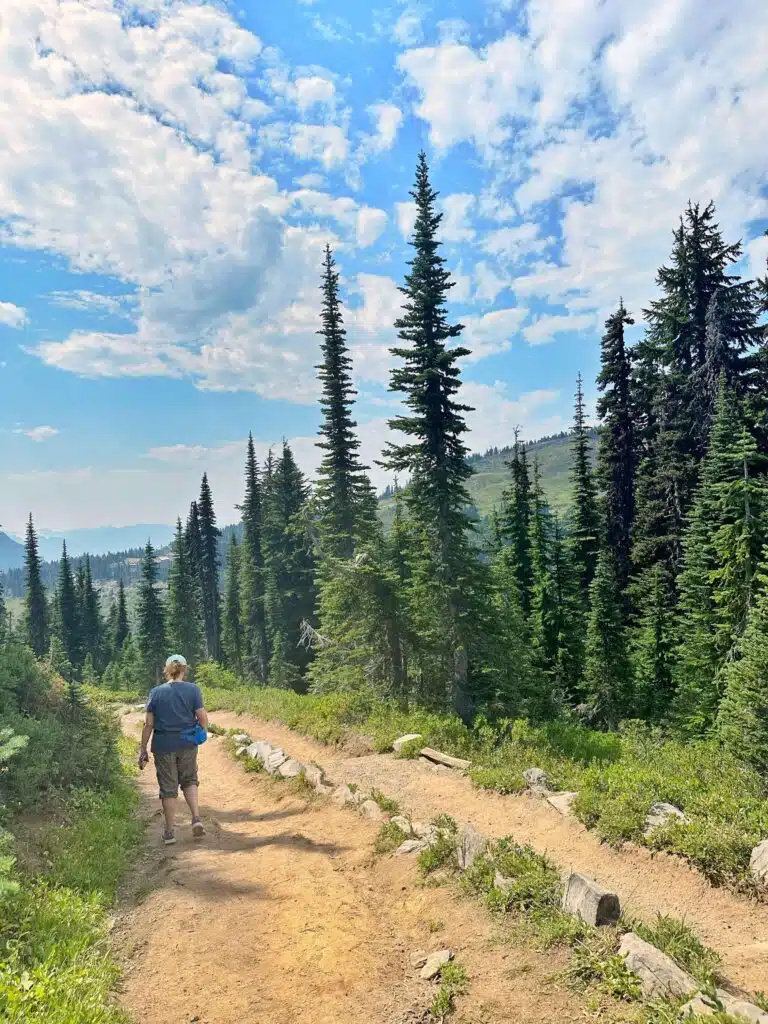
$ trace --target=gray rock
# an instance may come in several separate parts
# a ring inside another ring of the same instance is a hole
[[[755,1024],[768,1024],[768,1014],[755,1005],[744,1000],[739,999],[718,988],[717,994],[724,1007],[727,1014],[736,1017],[741,1017]],[[695,1015],[702,1016],[714,1015],[717,1011],[706,1001],[702,993],[697,993],[697,995],[682,1007],[680,1013],[682,1019]]]
[[[351,802],[357,806],[361,806],[366,802],[372,799],[371,795],[369,793],[357,790],[353,792]]]
[[[324,783],[322,783],[315,787],[316,791],[319,795],[326,796],[332,794],[334,791],[334,786]]]
[[[437,837],[438,831],[436,827],[430,823],[418,822],[411,822],[411,828],[414,834],[414,835],[430,843]]]
[[[410,820],[402,815],[395,815],[390,819],[391,823],[396,825],[407,835],[412,835],[412,825]]]
[[[288,758],[278,767],[277,772],[281,777],[288,779],[296,778],[301,774],[304,769],[304,766],[296,760],[292,758]]]
[[[399,753],[404,745],[414,740],[421,739],[421,734],[406,734],[394,740],[392,744],[392,748],[395,753]]]
[[[240,746],[246,746],[251,743],[251,739],[249,735],[244,733],[238,733],[231,736],[234,743]]]
[[[421,852],[428,845],[424,840],[416,838],[411,838],[405,840],[395,851],[396,854],[402,856],[409,855]]]
[[[497,870],[495,870],[493,884],[495,888],[503,892],[508,891],[514,884],[514,880],[503,875]]]
[[[558,792],[550,794],[546,798],[548,803],[560,813],[565,816],[572,814],[572,805],[579,793],[574,792]]]
[[[438,976],[444,966],[452,960],[453,954],[451,950],[445,949],[431,954],[430,954],[420,972],[420,977],[424,980],[431,980]]]
[[[549,790],[549,782],[548,777],[545,771],[536,767],[531,767],[523,772],[523,776],[527,783],[529,789],[535,792],[544,792]]]
[[[317,789],[324,784],[324,774],[321,768],[313,764],[309,764],[304,766],[305,777],[310,784]]]
[[[752,851],[750,858],[750,873],[759,881],[764,882],[768,882],[768,839],[761,841]]]
[[[386,814],[373,799],[368,799],[359,805],[359,810],[362,815],[374,821],[382,821],[388,818]]]
[[[259,748],[259,743],[250,743],[245,749],[245,753],[249,758],[254,759],[260,759]]]
[[[334,790],[331,797],[332,801],[340,806],[345,806],[353,803],[353,793],[347,785],[341,785]]]
[[[270,775],[275,775],[282,764],[289,758],[281,748],[273,748],[264,762],[265,768]]]
[[[459,832],[456,849],[458,865],[461,870],[465,870],[471,867],[477,857],[485,853],[489,842],[486,837],[475,830],[471,824],[465,824]]]
[[[429,955],[423,951],[418,951],[410,954],[410,963],[413,969],[421,969],[426,963]]]
[[[657,828],[667,823],[671,817],[675,817],[683,821],[687,820],[683,812],[678,808],[668,803],[658,802],[651,805],[645,821],[644,833],[648,835]]]
[[[567,879],[562,904],[565,911],[579,918],[587,924],[595,926],[616,924],[620,916],[620,903],[617,895],[605,890],[593,880],[577,873],[571,873]]]
[[[634,933],[628,933],[623,936],[618,953],[625,958],[628,969],[640,979],[643,996],[648,999],[663,998],[683,998],[692,996],[698,987],[694,979],[685,972],[669,957]]]
[[[235,756],[240,757],[247,752],[247,746],[238,746],[235,751]]]
[[[144,712],[146,709],[146,704],[142,703],[134,706],[133,710],[136,712]]]

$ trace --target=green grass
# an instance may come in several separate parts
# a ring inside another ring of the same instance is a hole
[[[377,835],[374,846],[374,850],[377,855],[383,856],[396,850],[408,837],[404,831],[396,823],[388,822],[384,822],[381,826]]]
[[[418,867],[421,874],[425,877],[439,870],[455,871],[458,867],[456,847],[458,829],[456,821],[447,815],[443,814],[435,818],[432,823],[438,832],[427,847],[418,854]]]
[[[377,789],[371,789],[371,797],[383,812],[393,815],[398,815],[400,812],[400,806],[397,801],[387,796]]]
[[[768,788],[758,773],[726,752],[713,740],[688,741],[671,737],[634,722],[618,733],[604,733],[562,720],[535,727],[522,720],[488,721],[480,717],[471,731],[456,716],[415,708],[408,712],[367,693],[341,693],[319,696],[241,686],[233,689],[212,688],[205,691],[208,708],[247,712],[266,720],[276,720],[323,743],[337,744],[354,731],[373,737],[376,751],[389,750],[394,739],[408,732],[420,733],[423,738],[403,753],[412,757],[424,744],[473,761],[470,774],[475,785],[504,793],[520,793],[525,787],[522,771],[534,765],[546,770],[554,788],[579,792],[573,811],[582,822],[609,843],[634,842],[685,857],[715,885],[727,884],[752,893],[758,889],[749,874],[750,850],[768,833]],[[687,821],[674,820],[647,838],[643,832],[645,818],[652,802],[667,801],[683,809]]]
[[[716,951],[704,945],[683,921],[660,914],[652,925],[639,921],[633,923],[632,928],[639,936],[656,947],[676,961],[680,967],[689,973],[703,986],[711,986],[719,981],[720,956]]]
[[[440,974],[440,987],[430,1007],[431,1014],[437,1020],[442,1020],[453,1011],[455,996],[466,992],[468,985],[468,977],[466,969],[457,961],[452,961],[443,967]]]

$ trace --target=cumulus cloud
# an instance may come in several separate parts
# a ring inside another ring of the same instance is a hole
[[[369,106],[367,110],[375,125],[375,134],[368,139],[368,147],[373,153],[383,152],[392,148],[403,119],[403,114],[400,108],[391,103],[380,102]]]
[[[440,234],[443,241],[450,243],[456,243],[473,240],[475,233],[470,221],[470,214],[476,203],[476,197],[470,193],[455,193],[441,197],[441,204],[444,216],[442,221]]]
[[[20,328],[24,326],[28,323],[28,316],[26,310],[10,302],[0,301],[0,324],[13,328]]]
[[[59,433],[58,429],[47,425],[41,425],[30,428],[15,428],[13,431],[14,434],[23,435],[38,443],[55,436]]]
[[[554,340],[555,336],[564,332],[581,330],[596,327],[596,316],[590,312],[581,314],[547,315],[539,316],[528,326],[523,329],[523,335],[528,343],[532,345],[545,344]]]
[[[415,224],[417,213],[416,203],[412,201],[405,201],[395,203],[396,218],[399,230],[403,238],[407,239],[412,235]]]
[[[49,293],[48,298],[55,305],[59,307],[105,315],[127,316],[131,306],[135,304],[136,298],[134,294],[127,295],[113,296],[80,289],[67,291],[56,291]]]

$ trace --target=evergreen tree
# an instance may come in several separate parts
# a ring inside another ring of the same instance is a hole
[[[630,659],[632,670],[634,693],[633,697],[634,717],[650,720],[660,720],[668,714],[673,693],[674,638],[673,595],[668,571],[662,563],[657,563],[642,573],[636,592],[640,610],[630,636]]]
[[[690,731],[701,732],[713,723],[722,691],[721,668],[731,658],[745,626],[755,587],[755,573],[765,536],[763,526],[767,504],[765,480],[756,443],[741,422],[739,402],[721,374],[721,387],[709,446],[684,543],[685,559],[679,582],[679,639],[675,667],[677,719]]]
[[[166,655],[165,610],[157,589],[157,570],[154,548],[149,540],[145,548],[137,594],[137,631],[136,635],[138,652],[140,658],[143,683],[148,689],[156,685],[162,680],[162,672]]]
[[[183,655],[193,670],[201,659],[204,646],[200,585],[191,564],[187,542],[182,530],[181,520],[178,518],[172,550],[172,560],[169,573],[167,611],[167,632],[168,642],[174,651]]]
[[[303,622],[312,620],[315,606],[314,563],[311,538],[306,523],[300,518],[308,496],[308,488],[303,475],[296,465],[290,446],[284,441],[281,456],[276,462],[269,456],[265,476],[264,509],[265,603],[268,634],[271,652],[269,675],[270,684],[293,688],[303,688],[302,675],[311,659],[312,651],[299,645]]]
[[[191,571],[198,579],[202,596],[203,560],[202,541],[198,504],[194,500],[191,504],[185,528],[185,540]]]
[[[241,618],[240,550],[237,544],[236,537],[233,532],[230,543],[225,578],[225,596],[222,638],[223,648],[227,665],[240,677],[243,672],[243,632]]]
[[[243,656],[248,674],[266,686],[270,654],[266,624],[265,599],[265,575],[262,532],[263,522],[263,501],[261,484],[252,435],[249,434],[246,465],[245,495],[243,503],[239,508],[242,515],[244,534],[241,552],[242,617],[243,633]]]
[[[768,771],[768,676],[765,671],[768,660],[768,563],[764,555],[757,574],[759,588],[749,613],[747,627],[737,644],[735,655],[724,667],[722,677],[725,693],[717,717],[718,731],[725,744],[736,756],[749,762],[760,772]]]
[[[220,533],[217,527],[212,495],[206,473],[203,474],[200,496],[198,504],[200,548],[200,572],[203,612],[208,658],[217,661],[221,661],[221,607],[219,587],[219,548],[218,544]]]
[[[551,585],[553,603],[552,628],[555,638],[555,660],[552,670],[551,701],[555,709],[566,700],[573,701],[578,693],[584,668],[584,651],[585,613],[568,545],[559,518],[554,516],[552,534]]]
[[[431,577],[436,614],[442,615],[444,652],[438,672],[452,677],[451,704],[465,720],[472,712],[470,668],[476,672],[472,650],[478,640],[479,590],[482,585],[480,566],[467,540],[471,522],[466,510],[470,502],[465,482],[471,474],[464,437],[467,430],[464,414],[470,409],[456,400],[461,386],[459,359],[470,352],[461,346],[447,348],[447,344],[461,335],[462,325],[449,323],[446,306],[448,294],[453,284],[437,236],[442,217],[435,207],[437,196],[430,183],[426,158],[423,152],[419,155],[415,187],[411,194],[416,204],[416,218],[411,243],[414,251],[405,280],[403,314],[395,323],[402,345],[391,352],[404,363],[391,372],[390,391],[403,392],[410,413],[394,418],[389,425],[406,436],[402,443],[388,445],[383,463],[393,471],[411,474],[406,500],[417,528],[430,540],[421,550],[430,565],[423,578]]]
[[[598,448],[597,481],[602,497],[602,512],[605,540],[614,555],[618,586],[622,592],[629,581],[631,566],[631,534],[635,511],[635,469],[636,449],[631,390],[632,369],[629,353],[625,345],[624,329],[634,323],[621,300],[618,309],[606,321],[601,350],[601,369],[597,383],[602,396],[598,399],[597,412],[601,425]]]
[[[504,714],[514,713],[537,719],[545,702],[546,684],[539,669],[532,664],[530,645],[527,640],[527,630],[522,607],[517,569],[513,548],[503,542],[499,535],[491,563],[492,601],[498,624],[497,653],[491,664],[496,678],[495,691],[489,704]]]
[[[113,647],[116,652],[120,651],[130,636],[125,590],[123,581],[121,577],[118,584],[117,610],[115,626],[113,635]]]
[[[84,657],[90,656],[92,670],[96,673],[102,671],[105,666],[104,633],[104,625],[102,621],[99,599],[93,580],[90,557],[86,555],[82,573],[82,589],[80,597],[80,615],[82,648]]]
[[[573,562],[578,578],[585,605],[591,582],[594,576],[599,546],[599,518],[595,485],[591,462],[590,436],[585,417],[582,375],[577,376],[574,423],[572,434],[572,459],[571,478],[573,486],[573,500],[570,529]]]
[[[588,713],[595,722],[614,729],[627,713],[631,691],[631,680],[626,648],[626,641],[620,597],[618,593],[612,553],[604,549],[599,552],[595,575],[590,586],[590,609],[585,648],[584,690]]]
[[[558,647],[558,616],[551,569],[551,559],[553,539],[553,521],[541,485],[538,463],[535,459],[533,477],[531,533],[532,575],[530,630],[532,652],[534,663],[547,678],[551,679],[557,659]]]
[[[73,673],[77,674],[82,664],[82,642],[80,611],[76,585],[66,547],[66,542],[64,542],[60,561],[56,597],[56,626],[59,638],[67,659],[72,667]]]
[[[322,291],[323,297],[321,317],[322,329],[318,332],[323,338],[321,346],[323,361],[317,368],[322,390],[320,404],[323,416],[318,446],[324,453],[317,475],[316,496],[321,550],[340,558],[351,558],[357,541],[370,538],[372,528],[369,482],[358,455],[360,445],[351,412],[356,393],[352,379],[352,361],[349,355],[338,290],[339,277],[330,247],[326,245]]]
[[[0,581],[0,646],[3,646],[9,638],[11,633],[9,615],[5,601],[5,589],[1,578]]]
[[[27,525],[25,545],[25,631],[27,642],[38,658],[45,657],[49,644],[49,621],[47,600],[41,577],[41,564],[38,547],[38,542],[31,514]]]
[[[69,684],[74,678],[74,671],[63,644],[58,633],[53,633],[51,639],[47,656],[47,662],[50,669],[57,674]]]
[[[511,547],[512,561],[517,578],[519,598],[524,619],[527,621],[531,608],[533,569],[531,542],[532,498],[530,477],[525,446],[520,440],[516,429],[512,460],[506,463],[511,475],[511,485],[502,493],[501,506],[498,519],[500,535],[504,543]]]

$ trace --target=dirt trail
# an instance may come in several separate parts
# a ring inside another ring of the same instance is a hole
[[[564,818],[543,802],[524,797],[504,796],[472,788],[470,781],[453,773],[441,774],[417,761],[395,760],[390,754],[350,757],[338,748],[325,747],[274,723],[265,723],[249,716],[217,712],[211,717],[222,726],[247,729],[251,734],[279,744],[298,759],[319,763],[334,782],[355,782],[363,789],[376,788],[395,799],[416,818],[427,821],[440,812],[450,813],[459,823],[469,821],[486,834],[497,837],[508,835],[550,855],[561,868],[584,872],[620,895],[625,913],[650,919],[658,912],[685,919],[703,940],[721,953],[729,980],[749,991],[768,991],[768,907],[710,886],[700,873],[688,867],[682,859],[633,847],[618,851],[602,844],[574,818]]]
[[[566,962],[562,952],[541,953],[502,940],[487,913],[474,901],[457,898],[453,889],[419,886],[413,859],[371,855],[377,827],[350,810],[288,794],[286,784],[247,772],[226,753],[221,740],[214,737],[200,749],[202,814],[209,834],[199,842],[191,839],[187,816],[180,816],[177,846],[165,849],[160,842],[162,828],[151,765],[138,779],[150,825],[145,853],[128,888],[113,936],[124,970],[120,999],[141,1024],[354,1024],[398,1024],[417,1021],[436,991],[409,967],[410,952],[451,947],[467,969],[472,987],[458,1002],[457,1024],[498,1024],[512,1019],[520,1024],[584,1020],[584,1003],[556,977]],[[602,1020],[619,1022],[629,1011],[610,1003]],[[132,713],[122,719],[126,733],[137,736],[141,717]],[[289,746],[298,749],[301,742],[291,735]]]

